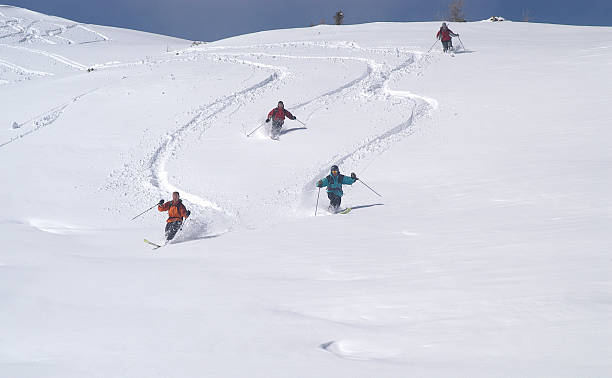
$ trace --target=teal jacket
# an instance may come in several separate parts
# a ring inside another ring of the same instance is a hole
[[[340,197],[344,196],[343,195],[342,186],[343,184],[347,185],[351,185],[357,181],[349,176],[345,176],[341,174],[335,177],[331,174],[322,180],[323,186],[327,186],[327,192],[330,192]]]

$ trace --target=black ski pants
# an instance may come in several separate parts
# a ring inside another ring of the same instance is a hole
[[[328,192],[327,194],[330,201],[330,206],[331,206],[337,209],[338,208],[340,207],[341,203],[341,197],[331,192]]]
[[[452,40],[448,40],[450,41],[442,41],[443,47],[443,51],[445,52],[452,48]]]
[[[272,135],[279,135],[281,131],[282,125],[283,127],[284,122],[285,121],[281,120],[274,119],[273,122],[271,130]]]
[[[165,235],[167,240],[171,240],[173,239],[180,228],[182,224],[182,221],[176,221],[174,222],[170,222],[166,224],[165,231]]]

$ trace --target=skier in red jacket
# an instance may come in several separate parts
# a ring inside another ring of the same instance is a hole
[[[452,37],[458,37],[459,35],[452,32],[447,26],[445,22],[443,22],[441,27],[437,33],[437,39],[441,39],[443,46],[443,51],[446,52],[453,49],[452,42]]]
[[[267,124],[272,119],[273,122],[271,130],[271,139],[278,139],[279,134],[282,127],[284,123],[285,117],[294,120],[297,118],[291,114],[288,110],[284,109],[284,105],[282,101],[278,101],[278,106],[270,111],[267,117],[266,122]]]

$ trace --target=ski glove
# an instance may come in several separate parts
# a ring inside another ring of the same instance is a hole
[[[317,187],[321,188],[322,186],[323,188],[323,181],[321,180],[320,179],[317,183]]]
[[[159,206],[163,205],[165,201],[163,200],[164,199],[160,200],[158,204]]]
[[[359,180],[354,172],[352,173],[351,174],[351,178],[355,180]]]
[[[186,217],[188,218],[190,215],[191,213],[188,209],[186,212]]]
[[[268,123],[270,122],[270,120],[268,117],[265,122]]]

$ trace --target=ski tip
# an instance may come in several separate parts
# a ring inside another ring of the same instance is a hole
[[[145,243],[150,245],[154,247],[153,250],[154,248],[154,250],[162,247],[162,246],[152,242],[145,238],[144,241]]]

